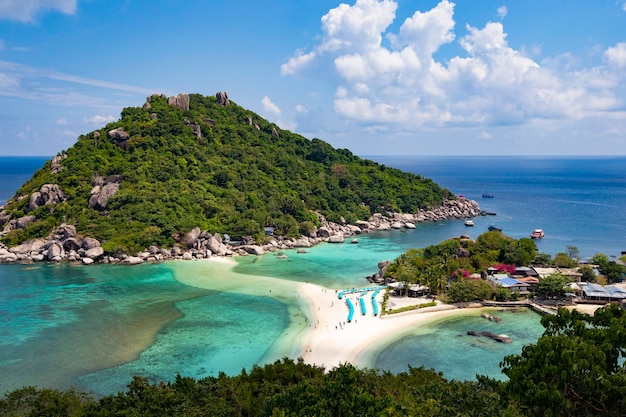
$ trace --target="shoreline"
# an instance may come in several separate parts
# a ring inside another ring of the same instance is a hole
[[[480,314],[480,311],[494,309],[485,306],[465,307],[440,303],[436,306],[386,316],[374,316],[371,301],[371,290],[366,296],[366,315],[362,314],[358,301],[358,293],[346,295],[356,308],[352,323],[347,323],[348,309],[344,299],[338,299],[338,290],[307,282],[300,282],[264,276],[249,276],[231,271],[237,263],[233,259],[214,257],[192,264],[205,266],[197,270],[194,277],[184,277],[175,272],[176,280],[186,285],[251,295],[269,296],[283,303],[289,312],[289,323],[267,351],[260,355],[259,364],[272,362],[286,356],[294,360],[301,358],[308,364],[322,367],[328,371],[346,362],[361,368],[373,368],[376,358],[381,350],[420,327],[455,317]],[[390,301],[398,306],[420,304],[420,298],[399,298],[391,297]],[[376,298],[379,305],[382,301],[384,292],[380,291]],[[215,279],[208,271],[222,275]],[[183,266],[189,263],[178,263]]]
[[[367,314],[363,316],[360,310],[356,312],[352,323],[347,322],[348,309],[344,300],[338,300],[337,290],[311,283],[306,283],[262,276],[249,276],[232,271],[236,263],[233,259],[214,257],[194,263],[194,276],[186,276],[184,269],[173,270],[175,279],[183,284],[203,288],[236,293],[271,297],[283,303],[289,312],[289,324],[268,350],[260,356],[259,362],[269,363],[286,356],[294,360],[301,357],[306,363],[323,367],[328,370],[346,362],[363,367],[371,366],[376,353],[385,346],[400,338],[415,328],[454,316],[470,314],[475,310],[442,304],[438,306],[392,316],[374,316],[371,301],[371,291],[367,296]],[[358,306],[357,295],[348,295]],[[377,297],[378,304],[382,301],[383,294],[382,290]],[[417,299],[405,299],[406,302],[415,303]],[[182,267],[190,263],[176,263]],[[402,299],[393,299],[396,303]]]
[[[315,326],[304,335],[303,345],[305,350],[301,356],[305,363],[323,367],[328,370],[347,362],[358,367],[372,367],[375,358],[381,349],[406,335],[417,327],[431,324],[440,320],[471,313],[473,309],[466,309],[444,304],[395,316],[373,316],[371,305],[367,305],[367,314],[363,315],[358,308],[352,323],[347,322],[348,309],[344,300],[339,300],[336,291],[316,284],[300,283],[298,290],[304,300],[309,304]],[[377,297],[378,302],[382,301],[382,291]],[[370,301],[371,291],[365,298]],[[357,296],[351,295],[354,304]],[[416,298],[409,301],[414,304]]]

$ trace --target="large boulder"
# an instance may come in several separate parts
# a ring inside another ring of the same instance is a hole
[[[225,245],[218,239],[219,235],[217,236],[210,236],[206,241],[206,247],[213,253],[219,255],[223,255],[226,253],[227,249]]]
[[[113,182],[115,183],[108,183],[98,190],[98,185],[92,189],[92,194],[89,200],[88,208],[92,208],[98,210],[104,210],[107,205],[109,200],[116,195],[120,187],[119,183]]]
[[[51,242],[48,247],[47,252],[46,258],[50,261],[57,261],[61,260],[64,256],[65,252],[61,243],[59,242]]]
[[[57,184],[44,184],[39,191],[34,193],[30,197],[28,210],[32,211],[43,205],[52,205],[57,204],[63,201],[67,200],[67,196],[65,195]]]
[[[181,93],[177,96],[172,96],[168,98],[168,104],[179,108],[180,110],[187,111],[189,110],[189,105],[190,101],[189,99],[189,95],[185,93]]]
[[[102,247],[98,246],[85,251],[85,257],[96,260],[104,255],[104,250]]]
[[[242,249],[246,252],[250,254],[257,255],[262,255],[266,252],[264,250],[261,246],[255,245],[247,245],[240,248]]]
[[[317,236],[321,238],[328,238],[332,235],[331,234],[327,227],[320,227],[317,231]]]
[[[25,229],[27,225],[36,221],[36,217],[32,215],[28,215],[20,218],[16,220],[14,225],[14,229]]]
[[[223,106],[228,106],[231,104],[230,103],[227,92],[217,92],[216,95],[216,99],[217,103]]]
[[[82,240],[79,239],[74,237],[66,238],[63,242],[63,248],[67,251],[78,251],[82,246]]]
[[[93,248],[101,246],[100,242],[96,239],[91,237],[85,237],[82,242],[82,248],[87,251]]]
[[[184,240],[188,248],[189,247],[190,248],[194,246],[198,240],[199,235],[200,237],[201,230],[197,227],[192,230],[186,233],[184,237]]]
[[[139,257],[134,256],[130,256],[126,258],[120,263],[127,265],[136,265],[140,264],[144,262],[144,260]]]
[[[344,241],[345,240],[343,235],[342,234],[339,234],[331,236],[330,237],[328,241],[330,243],[343,243]]]
[[[45,243],[42,239],[34,239],[25,242],[17,246],[10,248],[9,251],[16,254],[29,255],[27,254],[39,253],[42,249]]]
[[[108,131],[107,135],[112,141],[116,145],[125,150],[128,146],[127,143],[130,137],[128,133],[124,131],[121,127]]]
[[[57,229],[54,234],[56,236],[61,240],[64,241],[70,238],[75,237],[77,233],[76,231],[76,227],[73,225],[68,225],[64,223],[57,228]]]

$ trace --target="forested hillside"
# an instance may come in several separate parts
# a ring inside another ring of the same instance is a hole
[[[143,107],[124,108],[120,120],[79,137],[72,147],[49,162],[22,186],[0,214],[0,226],[26,218],[19,227],[14,227],[2,238],[5,243],[14,245],[30,238],[47,236],[53,228],[63,223],[75,225],[79,234],[96,238],[105,243],[107,251],[132,253],[151,245],[172,245],[179,236],[195,227],[213,232],[262,238],[264,227],[272,226],[277,235],[296,236],[318,224],[317,211],[331,221],[352,223],[376,212],[390,211],[412,213],[419,209],[440,205],[445,198],[454,198],[431,180],[359,158],[346,149],[335,149],[321,139],[312,139],[284,130],[230,101],[223,92],[210,97],[194,94],[169,98],[157,95],[149,97]]]

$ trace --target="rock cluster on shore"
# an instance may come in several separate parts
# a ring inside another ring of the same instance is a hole
[[[245,240],[241,242],[232,242],[228,237],[195,228],[184,235],[180,242],[169,248],[148,247],[145,251],[134,255],[124,255],[116,256],[106,255],[99,241],[90,237],[78,236],[75,226],[62,224],[45,239],[35,239],[10,248],[0,243],[0,263],[28,263],[42,261],[60,262],[65,261],[87,264],[98,263],[118,263],[131,265],[146,262],[157,262],[175,259],[191,260],[207,258],[213,256],[251,255],[260,255],[266,252],[296,248],[308,248],[322,242],[342,243],[346,237],[377,231],[385,231],[393,229],[414,229],[419,222],[433,222],[448,219],[470,218],[481,215],[481,210],[475,201],[461,198],[457,200],[447,200],[439,207],[412,214],[389,213],[385,216],[379,213],[375,214],[367,221],[358,221],[354,224],[340,224],[327,221],[323,216],[318,214],[321,226],[310,234],[296,239],[283,237],[271,236],[268,243],[260,245],[252,240]],[[7,228],[16,226],[6,224]]]

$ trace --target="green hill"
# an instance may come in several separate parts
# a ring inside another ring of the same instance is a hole
[[[196,94],[182,94],[177,97],[150,96],[143,107],[124,108],[120,119],[98,130],[80,136],[74,145],[41,168],[23,185],[0,213],[0,225],[6,230],[2,242],[11,246],[36,237],[45,237],[62,223],[74,225],[80,235],[98,238],[108,252],[134,253],[151,245],[163,247],[174,243],[186,232],[196,227],[213,232],[263,239],[264,227],[272,226],[276,235],[299,236],[320,223],[316,211],[332,221],[352,223],[369,218],[373,213],[390,211],[408,213],[439,205],[452,194],[428,179],[359,158],[346,149],[335,149],[320,139],[309,139],[278,127],[250,111],[230,102],[224,92],[208,97]]]

